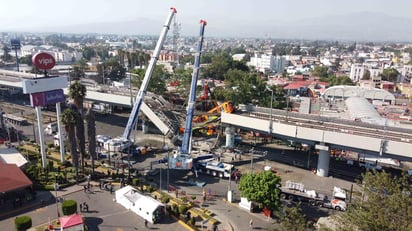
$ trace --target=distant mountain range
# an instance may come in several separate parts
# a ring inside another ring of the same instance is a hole
[[[217,37],[263,37],[291,39],[326,40],[344,40],[367,41],[412,41],[412,19],[389,16],[381,13],[365,12],[340,15],[334,15],[327,17],[318,17],[295,21],[265,21],[252,24],[245,16],[245,22],[227,22],[217,25],[209,24],[206,32],[206,36]],[[116,34],[143,35],[158,35],[162,28],[163,20],[155,20],[144,18],[140,18],[132,21],[97,23],[45,28],[31,28],[29,32],[50,32],[73,33],[93,33]],[[182,22],[182,35],[187,36],[198,36],[199,25],[195,23]],[[25,31],[22,27],[19,31]]]

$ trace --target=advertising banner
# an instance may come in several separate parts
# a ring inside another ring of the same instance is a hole
[[[44,106],[57,103],[60,102],[64,102],[65,100],[65,98],[64,93],[62,89],[56,89],[58,90],[54,90],[45,92],[33,93],[29,96],[31,96],[31,106],[35,107],[38,106]]]
[[[56,90],[55,90],[44,92],[45,102],[46,105],[55,104],[59,102],[63,102],[65,101],[65,97],[62,89],[58,89]]]

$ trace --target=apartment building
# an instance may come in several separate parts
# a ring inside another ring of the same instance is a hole
[[[380,86],[381,81],[381,77],[380,75],[383,71],[383,67],[381,67],[375,64],[371,64],[367,63],[359,64],[356,63],[351,65],[350,78],[351,80],[355,82],[359,82],[363,77],[367,70],[370,74],[370,81],[373,82],[376,87]]]
[[[46,52],[52,55],[55,59],[57,63],[74,63],[81,59],[83,55],[79,52],[75,51],[71,52],[52,46],[45,45],[39,46],[30,45],[26,45],[21,47],[20,53],[20,57],[28,56],[29,55],[33,55],[39,52]]]
[[[277,56],[262,54],[255,54],[252,58],[251,56],[250,62],[247,63],[247,65],[255,67],[256,70],[262,72],[266,73],[267,72],[271,72],[282,73],[285,67],[285,62],[286,64],[285,58],[281,56]]]
[[[400,73],[401,73],[400,77],[399,82],[404,83],[411,83],[412,85],[412,65],[404,65],[401,70]]]

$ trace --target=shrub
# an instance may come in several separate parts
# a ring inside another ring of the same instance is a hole
[[[69,215],[73,214],[77,212],[77,202],[73,200],[65,200],[62,204],[62,210],[64,215]]]
[[[188,212],[188,208],[185,204],[181,204],[178,208],[179,213],[182,214],[186,214],[187,210]]]
[[[31,217],[27,216],[22,216],[20,217],[16,217],[15,220],[15,227],[17,231],[24,231],[31,228],[32,226],[32,221]]]
[[[192,216],[189,221],[189,224],[193,226],[195,225],[196,221],[194,217]]]
[[[147,192],[151,193],[151,191],[152,193],[154,189],[153,186],[149,185],[146,187]]]
[[[53,160],[48,160],[47,169],[48,171],[52,171],[53,169],[54,164]]]
[[[180,198],[183,203],[186,203],[187,201],[187,200],[186,196],[184,196]]]
[[[139,181],[140,182],[138,178],[133,178],[132,183],[133,186],[135,186],[139,185]]]
[[[179,209],[177,208],[179,208],[177,204],[173,204],[171,208],[171,210],[175,215],[179,215]]]
[[[161,200],[161,202],[165,204],[169,203],[170,199],[168,196],[164,195],[162,195]]]

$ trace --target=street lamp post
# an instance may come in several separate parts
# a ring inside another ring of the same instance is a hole
[[[289,102],[290,98],[289,100],[290,91],[289,88],[287,91],[286,104],[287,104],[286,107],[286,122],[288,119],[289,106]]]
[[[58,200],[57,193],[58,187],[59,187],[57,182],[58,174],[55,174],[55,184],[54,186],[55,192],[56,206],[57,218],[61,217],[60,216],[58,206]]]
[[[167,177],[166,181],[167,179],[166,186],[168,193],[169,191],[169,165],[168,163],[167,165]],[[169,147],[168,145],[164,145],[164,149],[167,153],[167,164],[168,162],[169,160]]]
[[[160,167],[160,186],[159,187],[161,192],[162,190],[162,167]]]
[[[250,149],[251,159],[251,172],[253,175],[253,166],[254,152],[254,147],[252,147],[251,151]]]
[[[270,91],[271,91],[271,97],[270,110],[270,114],[269,121],[270,119],[269,129],[269,133],[271,136],[273,127],[272,122],[272,115],[273,101],[274,91],[270,88],[267,86],[266,85],[266,89]]]

